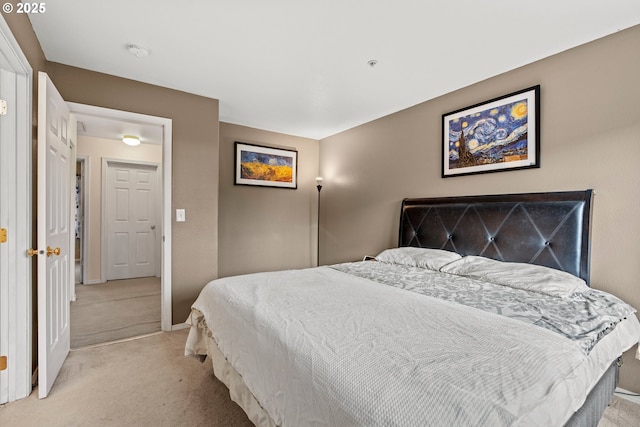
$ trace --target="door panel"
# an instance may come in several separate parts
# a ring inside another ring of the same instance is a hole
[[[157,243],[155,225],[156,218],[155,209],[157,185],[157,165],[137,165],[108,161],[106,168],[105,190],[106,194],[105,205],[105,215],[107,240],[107,280],[154,276],[156,269],[156,249]]]
[[[64,101],[46,74],[39,72],[38,101],[38,202],[37,206],[38,250],[38,367],[39,397],[43,398],[47,396],[69,351],[70,345],[70,290],[73,285],[71,272],[72,260],[70,228],[71,228],[71,179],[73,159],[68,135],[70,118],[70,113]]]

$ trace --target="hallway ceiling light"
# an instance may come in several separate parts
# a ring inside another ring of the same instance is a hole
[[[125,144],[132,146],[136,146],[140,144],[140,140],[139,137],[131,135],[125,135],[122,140]]]

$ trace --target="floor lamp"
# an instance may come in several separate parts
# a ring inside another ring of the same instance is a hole
[[[315,265],[319,266],[319,260],[320,240],[320,193],[322,188],[322,184],[323,178],[321,177],[317,177],[316,180],[318,193],[317,214],[317,264]]]

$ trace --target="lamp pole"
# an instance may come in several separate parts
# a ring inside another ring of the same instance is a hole
[[[317,261],[316,265],[319,266],[320,237],[320,193],[322,188],[322,184],[323,178],[321,177],[317,177],[316,180],[318,193],[317,214],[317,251],[316,253],[317,257]]]

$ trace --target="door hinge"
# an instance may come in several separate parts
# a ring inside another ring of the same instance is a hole
[[[7,230],[3,228],[0,228],[0,243],[6,243],[7,241]]]
[[[6,370],[7,368],[7,356],[0,356],[0,371]]]

